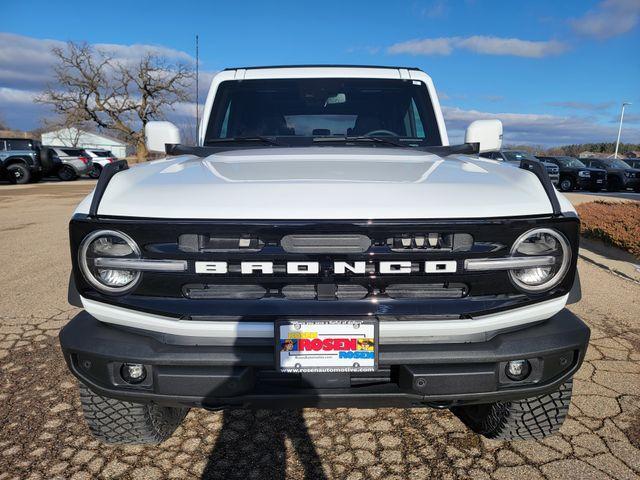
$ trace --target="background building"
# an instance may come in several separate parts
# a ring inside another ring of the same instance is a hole
[[[118,158],[122,158],[126,157],[126,144],[114,138],[101,134],[73,128],[64,128],[58,130],[42,133],[42,145],[75,147],[82,148],[99,148],[109,150]]]

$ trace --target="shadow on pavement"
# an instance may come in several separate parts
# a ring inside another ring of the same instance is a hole
[[[287,442],[300,460],[294,465],[303,471],[303,478],[310,480],[326,480],[319,456],[307,429],[301,410],[258,410],[254,411],[239,409],[223,411],[223,423],[217,440],[211,452],[201,478],[205,480],[238,478],[281,479],[287,478]]]

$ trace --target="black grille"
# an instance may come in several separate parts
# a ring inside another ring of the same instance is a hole
[[[181,318],[205,315],[236,316],[241,318],[262,317],[341,315],[383,315],[399,317],[421,315],[477,315],[564,295],[571,289],[574,277],[579,223],[576,217],[553,216],[504,219],[331,221],[212,221],[105,218],[93,219],[83,215],[73,217],[70,228],[74,277],[79,293],[86,298],[134,309]],[[570,272],[555,290],[536,296],[524,294],[512,284],[507,271],[465,272],[462,266],[466,259],[502,257],[508,255],[512,244],[523,233],[535,227],[551,227],[559,230],[567,237],[574,253]],[[84,279],[77,265],[77,251],[82,240],[95,229],[112,229],[121,231],[132,237],[140,247],[144,258],[186,260],[188,267],[183,273],[144,272],[134,291],[120,296],[109,296],[99,293]],[[282,242],[287,236],[298,239],[313,236],[323,237],[323,242],[330,238],[368,240],[371,244],[365,252],[340,253],[298,253],[286,251]],[[194,269],[197,261],[227,263],[228,271],[222,274],[199,274]],[[318,262],[318,273],[287,274],[286,262]],[[242,274],[241,262],[268,262],[274,265],[273,274],[263,274],[259,271]],[[381,261],[408,261],[413,267],[406,273],[391,269],[390,273],[381,273]],[[426,272],[425,263],[439,261],[458,264],[456,270]],[[365,268],[336,275],[334,262],[346,262],[350,265],[365,264]],[[411,240],[408,247],[400,241],[401,249],[395,248],[396,239],[407,238]]]

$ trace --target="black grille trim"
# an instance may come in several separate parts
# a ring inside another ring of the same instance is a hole
[[[363,235],[342,235],[320,234],[294,234],[284,236],[281,241],[281,245],[284,251],[288,253],[301,253],[305,254],[320,253],[335,254],[339,253],[350,254],[364,253],[369,249],[372,243],[370,237]]]

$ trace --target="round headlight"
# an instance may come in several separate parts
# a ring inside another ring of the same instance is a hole
[[[79,251],[79,264],[82,272],[88,282],[99,290],[106,293],[123,293],[134,287],[142,274],[138,271],[120,269],[104,268],[96,265],[96,258],[129,258],[136,259],[141,257],[141,251],[133,239],[124,233],[110,230],[100,230],[90,234],[82,241]]]
[[[548,290],[557,285],[564,277],[569,268],[571,257],[571,250],[568,242],[564,236],[556,230],[545,228],[541,228],[528,231],[519,237],[515,242],[511,250],[511,257],[536,256],[554,257],[555,260],[552,265],[515,269],[509,271],[512,282],[519,288],[528,292],[539,292]]]

